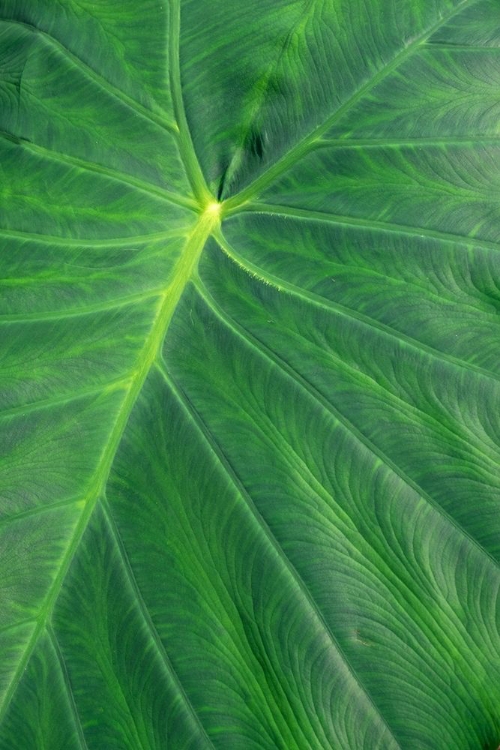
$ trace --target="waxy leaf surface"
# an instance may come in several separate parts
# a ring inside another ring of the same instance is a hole
[[[495,750],[500,742],[500,358],[500,6],[497,0],[59,0],[0,0],[0,750]]]

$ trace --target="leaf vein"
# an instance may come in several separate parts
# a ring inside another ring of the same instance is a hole
[[[68,672],[66,663],[58,640],[55,632],[51,626],[47,626],[47,632],[57,658],[63,682],[71,709],[72,716],[80,746],[84,750],[88,750],[88,746],[85,737],[79,713],[77,707]]]
[[[82,306],[62,311],[58,310],[38,312],[35,312],[30,315],[26,313],[0,315],[0,325],[9,325],[20,324],[50,320],[65,320],[69,318],[78,317],[98,313],[118,310],[127,307],[131,307],[145,301],[159,298],[165,290],[157,289],[144,293],[140,293],[118,298],[114,298],[110,303]]]
[[[357,685],[362,697],[370,706],[394,743],[391,747],[395,750],[402,749],[383,715],[364,686],[359,675],[353,668],[335,636],[326,622],[322,613],[307,588],[302,578],[259,511],[235,470],[228,460],[210,429],[185,393],[179,388],[163,362],[156,364],[166,383],[180,404],[203,438],[205,443],[217,459],[222,469],[234,487],[238,495],[245,504],[253,519],[274,549],[301,595],[314,615],[333,647],[344,663],[353,681]],[[195,286],[200,293],[198,280]]]
[[[499,245],[494,241],[487,240],[421,227],[414,227],[406,225],[356,217],[340,215],[283,205],[278,205],[256,202],[241,208],[241,213],[268,213],[300,220],[313,221],[364,228],[375,231],[379,231],[421,238],[427,238],[444,242],[492,250],[499,252]],[[236,215],[236,211],[229,211],[230,216]]]
[[[75,527],[75,531],[61,560],[59,568],[43,602],[37,624],[25,648],[0,705],[0,723],[4,718],[20,679],[29,661],[38,641],[50,618],[68,570],[95,508],[103,494],[113,462],[127,424],[131,412],[138,398],[148,374],[155,360],[170,323],[174,311],[211,230],[215,217],[202,215],[194,226],[183,253],[173,274],[171,282],[167,287],[150,333],[145,342],[140,360],[142,365],[133,379],[120,407],[115,421],[110,430],[109,437],[101,455],[101,460],[92,479],[81,515]]]
[[[99,386],[80,390],[73,393],[39,400],[4,409],[0,413],[0,420],[6,419],[17,414],[24,416],[32,412],[47,408],[73,403],[81,399],[91,396],[99,396],[105,393],[108,394],[121,388],[125,389],[126,385],[132,381],[130,376],[126,378],[122,378],[107,382]]]
[[[206,289],[202,288],[202,284],[198,280],[197,288],[207,305],[220,320],[251,348],[279,368],[294,382],[298,385],[326,410],[332,414],[351,434],[375,456],[381,460],[397,476],[418,495],[432,506],[446,521],[478,551],[490,561],[496,570],[500,570],[500,563],[441,506],[374,443],[345,416],[339,409],[332,404],[308,381],[263,342],[224,313]]]
[[[393,328],[364,314],[347,307],[339,303],[319,296],[300,288],[288,281],[275,277],[241,256],[230,246],[221,233],[217,231],[216,238],[223,252],[250,275],[259,278],[263,283],[271,285],[279,291],[284,291],[310,304],[355,320],[369,327],[378,329],[385,334],[429,355],[438,360],[444,361],[459,368],[468,370],[491,380],[500,382],[500,376],[491,371],[436,349]]]
[[[133,592],[141,618],[154,645],[156,653],[173,680],[193,721],[196,728],[203,737],[209,747],[215,747],[208,735],[206,730],[188,695],[187,694],[158,633],[150,615],[138,584],[128,555],[119,531],[111,511],[107,504],[103,502],[102,509],[111,537],[113,540],[123,565],[124,572]]]
[[[170,203],[184,207],[194,211],[198,210],[197,204],[189,198],[172,192],[168,190],[103,165],[66,154],[41,146],[24,139],[18,139],[15,145],[29,152],[40,155],[46,159],[102,175],[121,184],[135,188],[149,195],[158,197]],[[10,141],[10,133],[0,132],[0,137]]]
[[[95,70],[74,53],[69,50],[62,42],[48,32],[41,29],[33,24],[15,19],[11,18],[0,18],[1,22],[25,28],[35,35],[38,34],[49,45],[56,49],[65,57],[66,57],[88,77],[94,81],[99,88],[120,101],[141,116],[147,119],[166,130],[176,137],[177,134],[177,128],[175,124],[170,122],[164,117],[158,115],[151,110],[145,107],[124,92]]]
[[[390,62],[356,90],[353,95],[322,123],[297,143],[282,157],[237,194],[227,200],[227,207],[232,209],[243,204],[252,199],[294,165],[306,154],[320,137],[361,99],[398,67],[418,49],[425,43],[427,39],[449,20],[469,6],[475,4],[479,0],[463,0],[449,12],[440,18],[407,46],[400,50]]]

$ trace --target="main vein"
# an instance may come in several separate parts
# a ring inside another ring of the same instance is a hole
[[[191,277],[208,238],[220,222],[220,206],[210,194],[194,149],[183,102],[179,54],[180,32],[180,0],[172,0],[169,33],[169,48],[170,80],[176,121],[179,132],[178,138],[180,155],[188,178],[201,211],[187,239],[182,253],[158,301],[156,315],[150,332],[138,358],[138,366],[124,386],[125,394],[95,473],[83,502],[83,507],[73,534],[40,610],[36,625],[13,674],[0,706],[0,723],[4,717],[19,682],[41,636],[49,624],[52,613],[71,562],[75,555],[96,505],[103,495],[113,463],[129,418],[151,368],[159,353],[172,317],[186,285]]]
[[[154,322],[138,360],[139,364],[138,368],[131,376],[121,405],[106,445],[103,450],[100,462],[84,500],[83,508],[70,541],[53,582],[49,589],[37,619],[37,623],[14,673],[0,708],[0,723],[4,717],[11,699],[40,637],[48,623],[70,564],[78,548],[96,504],[103,495],[112,465],[130,415],[150,370],[160,350],[170,322],[181,295],[195,268],[207,239],[219,221],[219,213],[208,208],[197,220],[188,238],[183,252],[161,297]]]

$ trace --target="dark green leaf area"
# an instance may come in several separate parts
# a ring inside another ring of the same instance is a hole
[[[68,676],[60,648],[53,631],[39,642],[28,667],[19,684],[19,702],[14,703],[6,716],[4,730],[0,744],[1,750],[10,750],[15,747],[36,748],[49,747],[54,750],[78,750],[82,747],[83,737],[77,716],[68,689]]]
[[[479,144],[473,150],[462,145],[444,146],[429,146],[417,149],[406,146],[395,149],[384,146],[375,148],[357,149],[330,146],[316,149],[302,160],[266,192],[265,199],[268,203],[313,210],[328,215],[391,224],[411,234],[425,234],[425,230],[438,232],[442,234],[496,241],[500,210],[496,198],[500,185],[500,145]]]
[[[111,173],[118,180],[131,180],[153,190],[160,187],[187,191],[188,186],[172,133],[164,128],[162,118],[157,118],[111,85],[107,71],[100,75],[49,35],[39,32],[32,26],[0,20],[0,63],[4,72],[0,84],[0,136],[18,138],[28,160],[24,170],[36,170],[36,156],[44,157],[54,163],[76,165],[85,170]]]
[[[370,739],[376,747],[393,746],[392,736],[344,662],[339,648],[315,603],[229,462],[224,458],[215,434],[168,374],[168,363],[153,374],[132,416],[128,438],[123,444],[111,479],[109,495],[126,552],[151,619],[151,632],[157,633],[169,655],[173,678],[183,685],[192,705],[184,708],[200,717],[211,738],[222,747],[296,747],[323,745],[336,736],[340,745],[353,736],[360,744]],[[250,423],[227,423],[227,440],[235,429],[259,448]],[[342,695],[344,721],[333,724],[326,706]],[[197,311],[189,306],[183,323],[176,319],[175,328],[198,323]],[[276,458],[276,471],[283,474]],[[128,520],[133,512],[134,527]]]
[[[166,75],[165,33],[167,26],[167,5],[153,0],[145,0],[141,5],[139,22],[136,3],[132,0],[110,0],[105,3],[96,3],[89,0],[65,0],[64,6],[55,4],[48,0],[3,0],[0,8],[4,22],[10,26],[18,26],[24,32],[36,35],[47,49],[60,49],[67,57],[84,66],[128,96],[153,110],[157,98],[163,106],[168,105],[169,94]],[[145,64],[145,49],[147,45],[147,64]]]
[[[339,116],[344,106],[368,80],[381,76],[399,60],[403,61],[418,43],[423,41],[464,3],[455,0],[401,4],[384,0],[372,0],[369,6],[361,0],[279,0],[271,5],[264,0],[248,5],[245,0],[217,1],[209,18],[195,0],[183,4],[184,52],[183,66],[186,108],[192,127],[194,144],[209,182],[216,189],[222,183],[224,197],[234,194],[264,168],[289,152],[299,140]],[[250,134],[259,132],[265,146],[262,153],[257,152]],[[259,40],[259,55],[255,54],[255,38]],[[205,115],[198,117],[200,103]],[[225,86],[217,85],[222,78]]]
[[[185,394],[242,482],[283,552],[308,590],[313,601],[354,673],[358,686],[367,690],[403,747],[438,736],[443,746],[463,731],[462,708],[442,710],[436,703],[430,709],[427,685],[454,680],[453,694],[460,694],[470,707],[468,681],[481,672],[485,679],[497,645],[489,655],[476,649],[473,667],[471,651],[457,671],[457,663],[464,636],[472,646],[470,607],[484,612],[480,638],[489,638],[497,618],[495,596],[489,600],[487,616],[483,597],[471,597],[466,581],[474,569],[491,590],[498,591],[498,567],[456,522],[395,466],[346,416],[328,404],[319,391],[259,339],[262,330],[274,331],[272,323],[264,324],[276,310],[262,310],[262,303],[277,293],[259,287],[259,314],[248,303],[240,324],[231,312],[242,304],[244,284],[240,278],[238,302],[233,301],[228,284],[224,287],[225,312],[207,295],[191,298],[184,325],[203,326],[206,334],[194,357],[183,358],[175,344],[175,325],[168,354],[174,378],[183,383]],[[292,345],[286,351],[324,376],[324,363],[310,346],[307,359]],[[480,714],[486,700],[493,719],[496,700],[483,692],[472,712],[483,732],[489,731]],[[405,706],[411,706],[412,716],[418,706],[423,714],[436,716],[436,722],[410,728]],[[390,652],[395,655],[402,649],[402,662],[392,658],[390,674],[381,667]],[[345,390],[336,370],[331,367],[329,380]],[[357,410],[352,395],[344,391],[343,402]],[[381,416],[372,409],[369,415],[377,423]],[[361,410],[363,428],[367,428],[367,415]],[[456,672],[470,676],[461,683]],[[277,331],[281,331],[280,320],[273,319]],[[306,325],[305,312],[301,310],[301,324]],[[400,702],[394,699],[403,692],[406,697]],[[409,667],[412,673],[411,685],[407,679]],[[353,580],[352,567],[360,572]],[[441,565],[445,549],[446,569]],[[220,265],[214,277],[220,279]]]

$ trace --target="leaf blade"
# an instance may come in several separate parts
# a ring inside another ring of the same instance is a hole
[[[4,704],[0,743],[60,744],[62,731],[77,746],[257,748],[497,746],[498,742],[498,476],[496,317],[498,306],[495,100],[496,36],[489,23],[495,12],[492,2],[413,2],[402,14],[396,3],[295,2],[203,8],[190,2],[104,3],[68,0],[64,11],[42,0],[29,7],[11,0],[3,5],[0,97],[7,103],[0,116],[6,212],[0,236],[13,249],[3,257],[0,333],[10,343],[1,358],[3,427],[12,430],[3,488],[11,499],[0,527],[0,549],[12,595],[2,618]],[[31,561],[44,561],[30,580],[21,567]],[[13,554],[23,533],[33,544]],[[15,728],[29,714],[22,736]],[[50,670],[55,696],[47,696]]]

